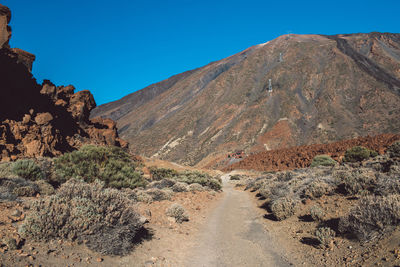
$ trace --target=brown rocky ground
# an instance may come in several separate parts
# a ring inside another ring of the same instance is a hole
[[[14,251],[3,245],[0,249],[0,260],[1,266],[95,266],[179,266],[183,259],[190,243],[202,224],[206,220],[206,216],[222,195],[208,192],[185,192],[175,194],[171,200],[156,201],[151,204],[143,203],[138,203],[138,210],[147,217],[149,221],[146,225],[146,232],[143,232],[138,240],[140,242],[128,256],[105,256],[90,250],[81,244],[56,240],[46,243],[20,241],[17,228],[24,221],[28,204],[36,198],[23,198],[21,203],[16,202],[0,203],[0,239],[4,241],[9,237],[17,239],[17,247]],[[179,224],[165,215],[165,210],[173,203],[179,203],[186,209],[190,217],[189,221]],[[22,213],[17,216],[12,216],[17,210]]]
[[[236,169],[243,169],[263,171],[275,171],[290,170],[298,168],[304,168],[310,166],[313,158],[317,155],[325,154],[340,162],[346,150],[355,146],[363,146],[376,151],[381,154],[395,141],[400,139],[400,134],[382,134],[377,136],[360,137],[355,139],[345,140],[328,144],[319,144],[293,147],[256,153],[249,156],[240,161],[225,167],[224,165],[229,164],[229,159],[220,162],[223,171],[228,171]]]

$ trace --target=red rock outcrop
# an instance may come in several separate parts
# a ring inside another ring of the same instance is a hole
[[[7,7],[0,5],[0,83],[1,87],[0,96],[0,157],[1,161],[12,160],[23,157],[56,156],[68,151],[75,149],[86,143],[127,147],[128,143],[122,140],[118,136],[116,125],[111,119],[89,119],[90,111],[97,106],[92,94],[87,90],[74,93],[75,89],[72,85],[66,86],[56,86],[49,81],[45,80],[42,85],[37,84],[31,73],[32,66],[35,56],[18,48],[9,48],[8,43],[11,31],[8,25],[12,14]]]
[[[309,167],[313,159],[317,155],[325,154],[329,155],[335,160],[340,161],[344,155],[345,151],[350,148],[356,146],[363,146],[376,151],[382,155],[390,145],[397,140],[400,140],[400,134],[381,134],[381,135],[361,137],[355,139],[345,140],[328,144],[318,144],[302,146],[298,146],[289,148],[261,152],[250,155],[242,160],[222,169],[225,171],[230,171],[236,169],[246,169],[262,171],[276,171],[289,170],[299,168]]]

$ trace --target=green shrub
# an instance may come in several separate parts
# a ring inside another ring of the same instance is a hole
[[[196,171],[186,171],[179,173],[179,174],[175,179],[181,182],[183,182],[189,184],[197,183],[203,186],[204,187],[208,187],[213,190],[217,190],[215,191],[221,190],[222,187],[221,180],[217,178],[215,178],[205,173],[200,172]]]
[[[62,183],[72,178],[78,178],[90,183],[97,179],[99,179],[105,182],[106,186],[117,188],[134,188],[146,185],[146,183],[141,174],[135,170],[137,163],[133,161],[128,153],[124,152],[121,148],[115,147],[106,147],[90,145],[85,145],[80,150],[65,154],[54,160],[54,166],[58,184]]]
[[[394,157],[400,157],[400,141],[398,141],[394,142],[387,150],[387,154],[388,152],[389,156],[393,158]]]
[[[316,205],[312,207],[311,207],[310,211],[310,215],[314,221],[323,221],[325,214],[325,213],[321,207],[322,206]]]
[[[21,235],[27,238],[31,238],[38,241],[46,241],[54,239],[65,239],[71,241],[85,241],[87,246],[93,250],[105,254],[112,254],[116,255],[125,254],[131,250],[135,236],[142,227],[144,222],[143,218],[135,210],[134,203],[118,190],[104,188],[104,183],[97,182],[90,184],[73,179],[71,179],[60,187],[56,194],[46,198],[41,198],[33,204],[31,210],[20,229]]]
[[[338,163],[336,161],[332,159],[329,155],[318,155],[314,157],[310,166],[310,167],[325,166],[334,166]]]
[[[168,178],[173,178],[177,176],[178,176],[178,172],[176,170],[164,168],[150,167],[149,170],[151,175],[151,179],[154,180],[160,180]]]
[[[346,162],[359,162],[367,159],[371,157],[374,157],[378,155],[376,151],[370,150],[367,148],[360,146],[356,146],[347,150],[345,153],[343,161]]]
[[[376,188],[375,186],[374,191],[374,193],[377,195],[385,196],[393,194],[397,194],[400,195],[400,179],[397,177],[392,177],[380,174],[377,180]]]
[[[176,203],[174,203],[166,210],[166,214],[167,216],[175,218],[175,219],[177,223],[181,223],[185,221],[189,221],[189,217],[185,209],[180,205]]]
[[[241,178],[241,176],[236,174],[237,175],[232,175],[230,176],[230,180],[240,180]]]
[[[355,235],[360,241],[369,241],[382,234],[389,232],[400,223],[400,195],[390,195],[385,197],[373,196],[368,196],[361,199],[357,206],[352,209],[346,217],[340,219],[339,226],[340,231],[349,233]]]
[[[329,247],[331,244],[336,234],[335,231],[328,227],[321,227],[316,230],[315,235],[318,240],[322,246],[327,247]]]
[[[295,213],[297,209],[297,201],[294,200],[288,197],[283,197],[272,201],[272,202],[270,206],[272,213],[275,217],[276,219],[281,221],[290,217],[295,214]]]
[[[18,160],[12,164],[12,172],[16,175],[23,178],[33,181],[41,179],[45,178],[44,177],[44,175],[42,171],[38,165],[32,160],[26,159],[28,160]]]

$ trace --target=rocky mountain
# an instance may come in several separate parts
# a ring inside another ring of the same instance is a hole
[[[11,28],[8,24],[11,19],[11,11],[6,7],[0,4],[0,132],[0,160],[12,160],[22,157],[56,156],[79,147],[85,143],[107,144],[127,147],[127,143],[118,137],[115,123],[109,119],[89,119],[90,112],[96,105],[92,94],[88,91],[81,91],[74,94],[74,86],[56,86],[49,81],[44,81],[42,85],[37,84],[31,73],[33,63],[36,57],[32,54],[17,48],[10,48],[9,43],[11,35]]]
[[[400,133],[400,34],[386,33],[327,35],[285,35],[271,41],[251,47],[240,53],[197,69],[180,74],[131,94],[117,101],[102,105],[93,110],[91,116],[116,119],[120,135],[131,143],[135,153],[197,166],[211,166],[216,162],[226,159],[228,154],[240,150],[248,154],[299,145],[325,143],[362,136],[384,133]]]

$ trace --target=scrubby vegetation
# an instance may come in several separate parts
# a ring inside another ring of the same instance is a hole
[[[221,179],[218,177],[214,177],[208,174],[197,171],[188,171],[178,172],[174,170],[169,169],[152,167],[150,170],[153,180],[157,181],[172,180],[178,182],[184,183],[190,185],[195,183],[200,185],[204,187],[207,187],[211,189],[216,191],[221,190],[222,186],[221,183]]]
[[[138,164],[131,159],[131,156],[120,148],[116,147],[106,147],[90,145],[86,145],[79,150],[65,154],[54,160],[54,165],[56,176],[56,182],[60,183],[60,184],[72,178],[78,178],[90,183],[97,179],[98,179],[104,182],[106,186],[116,188],[133,188],[145,186],[146,182],[140,172],[136,171]]]
[[[274,215],[277,220],[282,220],[286,219],[290,217],[296,212],[297,202],[294,200],[290,198],[286,197],[282,197],[275,200],[271,202],[271,208],[270,206],[273,215]]]
[[[321,207],[322,206],[316,205],[312,207],[311,207],[310,211],[310,215],[313,220],[318,222],[323,221],[325,214],[325,213]]]
[[[332,159],[329,155],[318,155],[314,157],[312,162],[310,166],[310,167],[325,166],[334,166],[338,163],[336,161]]]
[[[174,203],[166,210],[166,214],[167,216],[175,218],[175,219],[177,223],[181,223],[189,220],[189,217],[186,211],[180,204]]]
[[[61,186],[55,195],[45,198],[39,199],[32,207],[32,211],[26,219],[20,230],[22,235],[39,241],[42,240],[61,239],[85,241],[87,246],[93,250],[105,254],[111,254],[118,255],[128,253],[132,247],[134,237],[142,227],[144,221],[142,217],[136,212],[132,201],[127,198],[121,192],[114,189],[105,188],[103,183],[99,181],[89,184],[75,179],[71,179]]]
[[[340,220],[340,227],[341,231],[353,235],[362,241],[369,241],[386,232],[391,230],[400,223],[400,195],[390,195],[385,197],[375,196],[368,196],[361,199],[358,205],[353,208],[348,215]]]
[[[348,162],[359,162],[365,160],[366,160],[371,157],[375,157],[379,154],[377,152],[361,146],[356,146],[352,148],[351,148],[346,151],[344,156],[343,161]]]
[[[245,190],[255,191],[260,200],[265,201],[262,205],[269,214],[266,218],[275,218],[280,221],[296,216],[303,222],[313,223],[315,227],[315,236],[308,239],[318,241],[322,247],[330,246],[334,237],[338,235],[342,238],[355,238],[362,242],[374,240],[394,230],[400,223],[400,161],[397,156],[399,151],[399,143],[395,143],[387,150],[387,154],[371,158],[376,154],[365,148],[356,147],[348,151],[345,161],[330,166],[318,165],[314,168],[308,168],[282,172],[270,173],[254,178],[243,178],[238,183],[245,186]],[[336,209],[340,207],[339,203],[346,203],[352,207],[345,211]],[[366,160],[361,163],[353,164],[361,160]]]
[[[388,148],[387,153],[388,153],[390,157],[394,158],[395,157],[399,158],[400,156],[400,140],[395,142]]]
[[[326,247],[330,246],[336,234],[335,231],[328,227],[321,227],[316,230],[315,235],[321,246]]]
[[[25,160],[18,160],[12,164],[12,172],[16,175],[23,178],[33,181],[41,179],[45,178],[44,177],[44,175],[41,169],[33,160],[27,159]]]

